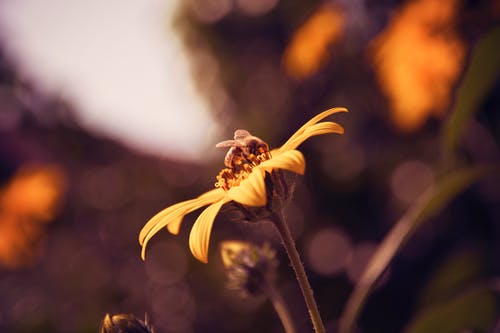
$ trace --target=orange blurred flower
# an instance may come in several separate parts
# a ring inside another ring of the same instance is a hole
[[[290,77],[299,80],[305,79],[316,73],[326,61],[329,55],[329,47],[343,35],[345,22],[343,14],[340,9],[330,4],[324,4],[317,9],[298,29],[294,34],[285,51],[283,57],[283,65],[286,72]]]
[[[57,167],[52,165],[40,166],[28,165],[20,169],[6,186],[0,190],[0,265],[10,268],[15,268],[30,262],[37,250],[36,244],[43,234],[44,229],[43,225],[53,219],[59,205],[62,193],[65,187],[65,179],[61,170]]]
[[[399,130],[410,131],[418,129],[426,120],[429,115],[442,116],[451,101],[451,91],[458,78],[463,66],[465,53],[464,44],[458,36],[454,28],[455,21],[458,13],[459,0],[413,0],[405,4],[391,21],[383,33],[374,40],[371,49],[371,55],[374,62],[376,75],[383,91],[389,101],[392,120]]]

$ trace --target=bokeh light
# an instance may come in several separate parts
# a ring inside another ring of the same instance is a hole
[[[421,161],[413,160],[411,161],[405,161],[396,167],[391,176],[390,186],[392,191],[396,198],[405,204],[409,205],[415,203],[418,197],[431,187],[434,181],[434,174],[430,166]]]
[[[349,239],[345,232],[331,227],[320,230],[313,235],[310,240],[307,249],[307,256],[308,262],[311,267],[316,273],[327,276],[338,274],[344,270],[346,265],[350,260],[352,253],[351,244]]]
[[[16,268],[31,262],[39,249],[38,243],[43,236],[46,224],[52,221],[60,205],[66,185],[66,179],[64,173],[57,165],[25,165],[16,173],[7,185],[0,189],[0,265],[9,268]]]
[[[286,72],[290,77],[299,80],[304,80],[317,72],[333,52],[331,46],[342,36],[345,22],[342,11],[337,7],[330,3],[326,3],[317,8],[297,30],[294,34],[283,55],[283,65]]]
[[[429,116],[442,117],[451,102],[452,90],[463,68],[465,52],[464,45],[456,30],[456,22],[460,4],[460,0],[412,0],[404,4],[393,17],[385,29],[373,42],[371,46],[371,53],[378,81],[389,102],[391,119],[396,127],[403,131],[414,131],[423,125]]]

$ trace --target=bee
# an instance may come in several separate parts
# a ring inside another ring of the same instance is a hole
[[[264,141],[257,137],[252,135],[247,130],[239,129],[234,132],[234,140],[228,140],[220,142],[215,146],[218,148],[230,148],[225,156],[224,163],[227,168],[234,168],[243,160],[247,160],[252,155],[256,156],[269,151],[269,146]]]

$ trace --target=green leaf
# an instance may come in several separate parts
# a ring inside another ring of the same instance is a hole
[[[499,173],[499,167],[480,166],[482,167],[476,167],[466,168],[451,172],[444,176],[433,189],[428,190],[427,193],[424,193],[420,201],[420,205],[417,203],[407,214],[415,214],[414,221],[415,226],[422,221],[433,216],[439,212],[457,195],[463,191],[469,186],[476,181],[495,170]]]
[[[457,296],[445,301],[429,306],[417,314],[411,321],[403,333],[427,333],[431,332],[448,333],[455,333],[467,330],[472,330],[475,332],[487,332],[492,326],[496,317],[497,309],[496,299],[494,293],[487,287],[471,289],[462,293]]]
[[[482,38],[474,49],[471,58],[469,66],[465,74],[462,82],[457,91],[456,101],[454,110],[443,128],[443,152],[449,156],[452,156],[459,142],[460,136],[468,120],[478,109],[485,96],[489,93],[499,76],[500,70],[500,26],[497,26]]]
[[[478,167],[474,168],[469,168],[453,171],[443,176],[438,183],[424,192],[414,205],[400,218],[378,247],[360,279],[354,289],[347,303],[341,318],[339,330],[340,333],[346,333],[351,332],[355,322],[369,294],[375,283],[387,267],[399,250],[421,223],[425,221],[430,217],[438,213],[456,196],[480,178],[498,168],[484,167]]]
[[[449,258],[434,272],[432,277],[426,284],[420,294],[419,299],[419,308],[444,300],[455,294],[465,286],[469,285],[475,280],[479,279],[485,270],[484,259],[480,252],[472,247],[454,254]]]

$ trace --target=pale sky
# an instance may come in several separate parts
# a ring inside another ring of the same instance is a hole
[[[188,62],[180,38],[172,31],[170,21],[179,0],[1,0],[0,5],[0,30],[7,47],[6,52],[16,60],[21,67],[22,73],[49,93],[65,96],[77,106],[82,125],[88,129],[119,140],[136,149],[160,155],[174,155],[186,159],[197,159],[209,144],[216,125],[208,112],[208,107],[203,98],[198,95],[191,78]]]

